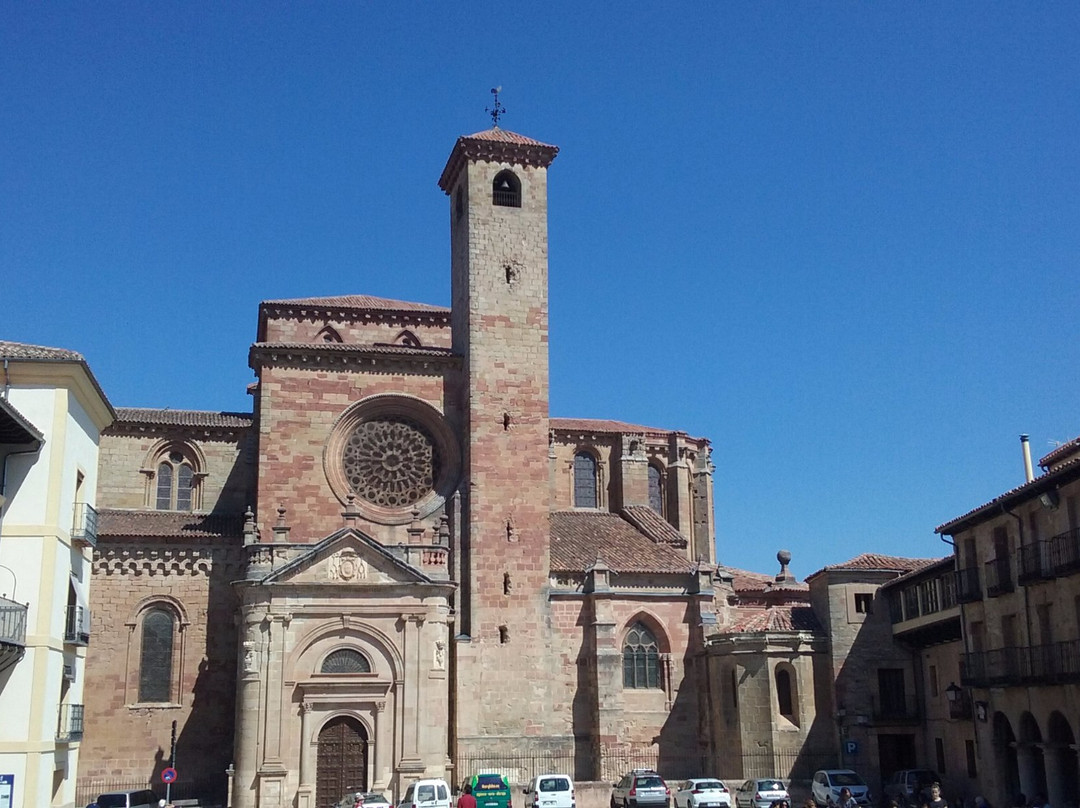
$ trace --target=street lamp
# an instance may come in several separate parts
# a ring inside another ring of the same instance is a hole
[[[945,689],[947,699],[952,705],[960,701],[962,694],[962,688],[958,686],[954,681]]]

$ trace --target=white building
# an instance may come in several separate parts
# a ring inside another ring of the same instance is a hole
[[[0,341],[0,662],[0,807],[75,806],[75,788],[82,723],[85,650],[91,636],[87,591],[96,529],[95,497],[100,433],[116,415],[82,356],[71,351]]]

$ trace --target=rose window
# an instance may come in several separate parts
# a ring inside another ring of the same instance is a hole
[[[371,503],[388,508],[407,507],[417,502],[429,493],[434,486],[438,471],[439,459],[435,443],[428,433],[413,422],[403,419],[374,419],[359,424],[345,442],[343,457],[344,470],[350,487],[358,496]]]

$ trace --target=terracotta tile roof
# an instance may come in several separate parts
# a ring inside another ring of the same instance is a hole
[[[452,186],[466,161],[476,160],[542,167],[547,167],[558,154],[559,147],[496,127],[491,129],[458,138],[438,182],[439,188],[449,195]]]
[[[0,444],[12,445],[35,444],[34,449],[39,448],[44,436],[40,430],[5,398],[0,397]]]
[[[1052,489],[1063,482],[1068,481],[1080,476],[1080,457],[1059,464],[1052,470],[1012,489],[954,519],[935,528],[935,532],[939,534],[954,535],[961,530],[999,514],[1001,507],[1007,507],[1037,496],[1045,491]]]
[[[0,340],[0,359],[62,360],[67,361],[84,362],[85,358],[79,353],[65,349]]]
[[[905,583],[918,576],[931,572],[941,572],[953,569],[955,561],[954,555],[949,555],[934,560],[921,568],[913,570],[893,579],[882,585],[881,589],[890,588]]]
[[[1038,460],[1038,465],[1046,469],[1057,462],[1064,459],[1073,453],[1080,449],[1080,436],[1059,446]]]
[[[786,591],[807,591],[808,587],[805,583],[797,581],[776,582],[775,575],[767,574],[744,570],[719,564],[718,570],[731,576],[733,580],[733,587],[736,592],[764,592],[780,588]]]
[[[736,608],[735,621],[729,626],[721,629],[719,633],[750,633],[776,631],[781,632],[804,631],[824,635],[824,631],[811,606],[779,605],[762,609],[744,608]]]
[[[462,139],[532,146],[539,146],[558,150],[557,147],[514,132],[496,127],[469,135],[462,136]]]
[[[828,565],[809,576],[807,580],[828,571],[837,571],[841,570],[895,572],[901,574],[921,569],[937,562],[938,558],[916,558],[900,557],[870,553],[864,553],[847,561],[832,565]]]
[[[697,568],[688,561],[683,553],[668,544],[658,544],[618,515],[600,511],[555,511],[550,516],[551,534],[550,566],[553,572],[583,572],[600,557],[613,572],[691,573]]]
[[[633,424],[616,420],[573,418],[560,418],[552,417],[550,421],[550,427],[557,430],[589,432],[616,433],[636,433],[640,432],[669,435],[675,431]]]
[[[655,542],[684,548],[688,545],[686,538],[660,515],[649,506],[636,505],[623,507],[623,516],[640,531]]]
[[[342,295],[336,296],[271,300],[263,301],[261,305],[271,307],[310,307],[405,312],[428,312],[450,314],[449,307],[437,306],[423,303],[390,299],[366,295]]]
[[[98,536],[127,537],[148,537],[235,538],[242,536],[244,517],[240,516],[184,513],[168,511],[133,511],[110,509],[101,509],[99,513]]]
[[[148,424],[174,426],[219,428],[241,428],[249,426],[253,423],[253,414],[243,413],[185,410],[142,408],[118,408],[116,424]]]
[[[81,364],[90,382],[106,407],[110,415],[115,417],[114,408],[90,368],[88,363],[83,355],[77,352],[65,349],[0,340],[0,359],[32,361],[41,362],[68,362]]]

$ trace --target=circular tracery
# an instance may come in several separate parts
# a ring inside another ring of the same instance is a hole
[[[345,441],[342,458],[346,478],[351,489],[361,498],[376,505],[389,508],[400,508],[412,505],[427,495],[433,488],[439,472],[439,457],[436,443],[424,429],[412,421],[402,418],[383,417],[360,422]]]

